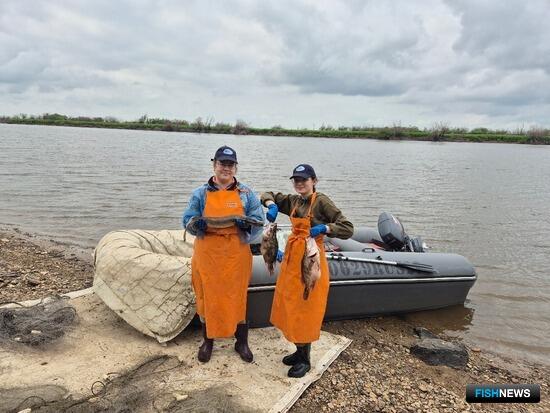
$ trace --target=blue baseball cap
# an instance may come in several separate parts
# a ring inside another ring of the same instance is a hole
[[[312,166],[307,164],[300,164],[294,168],[293,173],[290,179],[292,179],[296,177],[305,179],[312,178],[316,178],[316,174]]]
[[[210,160],[213,161],[231,161],[235,163],[239,163],[237,161],[237,156],[235,150],[227,146],[223,146],[219,148],[218,148],[213,159]]]

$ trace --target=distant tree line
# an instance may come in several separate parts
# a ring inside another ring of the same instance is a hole
[[[275,125],[270,128],[258,128],[252,127],[242,120],[238,120],[233,124],[214,121],[212,117],[203,118],[199,117],[192,121],[150,117],[146,114],[133,121],[122,121],[112,116],[100,117],[77,116],[72,117],[57,113],[45,113],[41,115],[33,115],[21,114],[14,116],[0,116],[0,123],[17,124],[29,124],[105,128],[152,130],[175,132],[213,133],[243,135],[292,136],[352,138],[362,138],[394,140],[455,141],[515,143],[536,144],[550,144],[550,129],[533,126],[526,130],[522,127],[513,131],[505,130],[492,130],[485,128],[477,128],[469,130],[465,128],[451,127],[445,122],[436,122],[432,127],[420,129],[414,126],[403,126],[399,123],[395,123],[391,126],[384,127],[366,126],[341,126],[335,127],[324,124],[318,128],[285,129],[280,125]]]

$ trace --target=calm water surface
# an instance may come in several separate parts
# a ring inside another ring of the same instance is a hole
[[[467,342],[507,355],[516,355],[550,365],[550,151],[550,147],[495,144],[396,142],[360,140],[213,135],[30,126],[0,125],[0,223],[85,247],[93,247],[104,234],[114,229],[177,229],[191,191],[211,175],[210,159],[217,147],[227,144],[237,149],[240,161],[238,177],[259,192],[266,190],[292,191],[288,176],[294,166],[301,162],[314,164],[320,179],[318,189],[330,195],[347,216],[357,225],[375,226],[378,214],[385,210],[400,216],[409,235],[421,235],[434,251],[453,252],[466,256],[476,267],[479,278],[465,306],[410,315],[414,321],[428,325],[437,331],[461,337]]]

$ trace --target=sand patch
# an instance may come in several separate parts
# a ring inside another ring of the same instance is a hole
[[[168,411],[173,412],[200,411],[199,406],[205,406],[206,411],[287,411],[310,384],[317,379],[350,343],[348,338],[323,332],[321,338],[312,348],[312,371],[300,380],[286,377],[288,367],[281,364],[281,357],[294,350],[275,328],[253,329],[250,333],[250,345],[255,357],[254,362],[249,364],[242,361],[233,349],[234,339],[216,340],[211,362],[202,365],[196,358],[196,351],[201,342],[200,331],[190,327],[165,346],[135,330],[105,306],[97,296],[90,294],[70,300],[70,304],[76,309],[79,322],[77,326],[52,343],[42,347],[17,346],[5,346],[0,349],[0,373],[2,380],[0,387],[0,399],[5,400],[0,411],[16,411],[32,406],[34,411],[126,411]]]

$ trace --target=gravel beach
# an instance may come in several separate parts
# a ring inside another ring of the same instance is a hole
[[[428,365],[411,354],[409,349],[418,339],[414,332],[415,325],[399,317],[381,317],[368,319],[325,323],[323,329],[332,333],[344,335],[354,341],[330,367],[319,381],[310,386],[291,409],[295,413],[316,411],[347,412],[550,412],[549,386],[550,368],[542,365],[534,365],[518,359],[507,359],[491,353],[488,349],[468,347],[469,361],[464,368]],[[18,301],[43,297],[90,287],[93,279],[93,262],[91,250],[83,250],[25,233],[13,228],[2,228],[0,232],[0,302]],[[532,383],[541,385],[541,402],[537,404],[469,404],[465,402],[465,388],[468,383]]]

